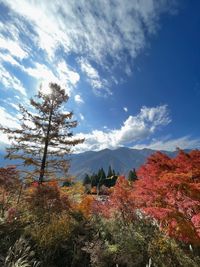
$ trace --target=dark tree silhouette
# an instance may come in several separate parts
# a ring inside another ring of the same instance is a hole
[[[135,168],[132,169],[134,170],[130,170],[128,176],[128,180],[132,182],[136,181],[137,180],[137,176]]]

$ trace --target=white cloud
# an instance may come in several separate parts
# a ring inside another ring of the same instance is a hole
[[[54,64],[56,59],[58,50],[64,55],[72,53],[78,58],[82,56],[90,62],[94,62],[103,69],[109,71],[112,78],[112,69],[120,66],[127,73],[131,72],[128,62],[135,59],[145,46],[149,35],[156,32],[159,24],[159,18],[162,13],[170,11],[174,1],[160,0],[135,0],[97,1],[93,2],[85,0],[79,1],[66,1],[62,0],[56,1],[50,1],[46,0],[40,1],[12,0],[0,1],[10,8],[9,13],[10,21],[4,26],[1,22],[0,29],[5,34],[9,33],[12,38],[6,40],[2,37],[1,44],[1,48],[7,51],[11,55],[20,59],[27,57],[27,50],[30,57],[36,56],[35,48],[46,53],[50,62]],[[87,75],[92,86],[96,92],[104,90],[110,92],[106,80],[102,78],[96,70],[89,62],[84,71]],[[79,79],[78,74],[68,69],[66,75],[72,84],[76,84]],[[21,37],[22,33],[29,41],[33,47],[24,43]]]
[[[193,149],[200,148],[200,138],[192,138],[189,136],[185,136],[183,137],[177,138],[175,139],[155,140],[149,144],[142,144],[136,145],[132,148],[140,149],[147,148],[156,150],[160,150],[173,151],[177,149],[175,148],[185,149],[189,149],[187,148]]]
[[[128,108],[127,107],[123,107],[123,110],[126,112],[128,112]]]
[[[81,96],[77,94],[77,96],[76,94],[74,98],[75,102],[80,103],[84,103],[84,101],[81,97]]]
[[[11,64],[11,65],[20,66],[19,62],[11,55],[10,54],[6,54],[0,53],[0,60],[3,64],[3,62],[7,62]]]
[[[15,110],[20,111],[19,105],[18,105],[14,103],[9,103],[11,107],[12,106]]]
[[[91,65],[87,59],[81,58],[78,61],[80,65],[82,72],[86,74],[87,78],[88,81],[97,94],[101,94],[103,90],[104,93],[111,94],[111,92],[108,87],[108,81],[104,79],[101,79],[99,74],[97,70]]]
[[[3,36],[0,35],[0,50],[5,50],[11,54],[11,55],[16,57],[20,59],[21,60],[27,57],[28,56],[27,52],[20,47],[20,44],[13,40],[7,39]]]
[[[0,106],[0,116],[1,120],[0,123],[3,127],[7,127],[9,126],[13,128],[19,128],[20,126],[17,118],[14,117],[16,116],[11,115],[13,114],[8,113],[4,107]]]
[[[88,79],[95,80],[99,80],[100,78],[97,70],[93,67],[91,65],[88,61],[89,60],[85,59],[81,58],[79,61],[81,68],[82,71],[86,73],[86,75],[90,78]]]
[[[80,118],[82,121],[86,119],[85,118],[83,114],[82,113],[78,114],[80,115]]]
[[[3,84],[5,88],[14,89],[21,93],[22,95],[26,96],[26,91],[23,85],[20,80],[13,75],[9,72],[6,69],[0,62],[0,74],[1,72],[0,78],[0,82]]]
[[[26,92],[26,91],[22,83],[15,75],[8,71],[6,67],[4,66],[4,62],[8,63],[14,66],[21,67],[21,66],[17,60],[13,57],[13,55],[1,52],[0,53],[0,70],[1,74],[0,77],[0,81],[3,85],[4,87],[9,89],[13,89],[17,90],[21,94],[25,96],[27,95]],[[1,36],[0,38],[0,49],[4,44],[4,42],[1,42]],[[17,51],[13,52],[15,53],[16,52],[17,54]]]
[[[20,80],[14,76],[11,72],[4,67],[4,62],[9,63],[12,65],[16,66],[21,70],[30,76],[35,78],[38,83],[38,88],[41,83],[42,85],[42,90],[47,93],[48,89],[49,82],[54,82],[60,84],[66,90],[69,95],[72,89],[78,82],[80,78],[79,74],[71,69],[64,61],[58,63],[56,68],[52,71],[47,65],[35,62],[32,67],[25,67],[18,62],[13,56],[9,54],[5,54],[1,53],[0,56],[0,65],[1,75],[0,80],[3,85],[7,88],[13,88],[17,90],[24,95],[26,95],[26,92]]]
[[[38,80],[42,80],[41,81],[45,80],[52,81],[52,82],[56,80],[57,80],[57,78],[54,74],[46,65],[42,64],[36,62],[34,65],[34,67],[23,68],[26,73],[35,78]]]
[[[42,64],[35,62],[34,67],[30,67],[26,68],[22,67],[23,71],[27,73],[29,75],[33,77],[37,80],[39,84],[42,84],[42,90],[47,93],[48,93],[48,86],[50,82],[54,82],[59,84],[61,87],[65,88],[67,93],[70,94],[73,87],[76,86],[77,82],[79,81],[80,77],[78,73],[70,69],[64,61],[60,61],[62,62],[59,62],[55,71],[54,72],[48,67],[44,64]]]
[[[85,138],[85,142],[83,144],[76,146],[76,152],[91,150],[100,150],[106,148],[114,148],[125,145],[128,145],[134,142],[143,140],[149,137],[160,127],[169,124],[171,120],[170,120],[166,104],[162,106],[154,107],[152,108],[142,107],[139,114],[135,116],[129,116],[120,128],[112,130],[106,131],[94,130],[90,133],[86,134],[80,133],[76,137]]]
[[[80,78],[79,74],[73,70],[67,65],[65,61],[62,61],[58,63],[58,67],[57,70],[59,74],[59,76],[61,80],[65,80],[67,84],[68,83],[69,85],[69,83],[74,86],[79,82]]]

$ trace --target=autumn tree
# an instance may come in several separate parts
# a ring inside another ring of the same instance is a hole
[[[4,127],[0,126],[0,130],[4,132],[12,140],[12,144],[7,150],[7,157],[11,159],[18,159],[22,160],[24,165],[29,165],[34,166],[33,176],[34,175],[39,178],[39,182],[42,183],[45,176],[60,172],[67,171],[69,167],[69,163],[65,156],[70,153],[72,147],[84,141],[85,140],[74,138],[71,129],[77,126],[77,121],[72,120],[73,112],[63,112],[63,105],[68,101],[69,97],[64,90],[58,84],[50,83],[49,86],[50,90],[50,94],[44,94],[40,89],[35,97],[30,99],[31,108],[28,111],[24,106],[19,105],[22,115],[21,124],[19,129],[12,129],[8,127]]]
[[[145,164],[137,171],[138,179],[134,185],[134,193],[133,197],[136,207],[142,210],[146,214],[156,219],[162,228],[167,231],[169,235],[187,243],[188,242],[192,244],[200,244],[200,150],[194,150],[188,153],[180,150],[176,157],[171,158],[160,152],[158,152],[149,157],[146,164]]]

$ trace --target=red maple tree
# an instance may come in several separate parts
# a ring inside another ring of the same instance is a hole
[[[196,243],[200,243],[200,151],[196,150],[186,153],[180,150],[175,158],[171,158],[160,152],[158,152],[149,157],[146,164],[145,164],[138,170],[137,174],[139,178],[137,182],[135,182],[134,195],[135,203],[136,207],[142,209],[144,213],[150,215],[158,221],[162,228],[166,230],[169,235],[185,242]]]

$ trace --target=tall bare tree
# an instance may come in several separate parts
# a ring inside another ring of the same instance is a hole
[[[11,146],[7,148],[7,158],[14,159],[18,159],[22,160],[25,166],[29,165],[34,166],[34,169],[31,174],[38,177],[40,183],[42,183],[45,177],[60,172],[66,172],[69,167],[69,160],[66,159],[67,154],[71,152],[72,147],[83,142],[83,139],[74,138],[71,129],[77,126],[77,121],[72,120],[73,112],[62,112],[62,108],[65,102],[67,102],[69,98],[64,89],[63,89],[58,85],[54,83],[50,83],[49,86],[50,90],[50,94],[44,94],[40,89],[36,96],[30,99],[30,104],[35,112],[29,111],[21,105],[19,105],[22,116],[21,124],[19,129],[12,129],[8,127],[4,127],[0,125],[0,130],[7,134],[12,141]]]

